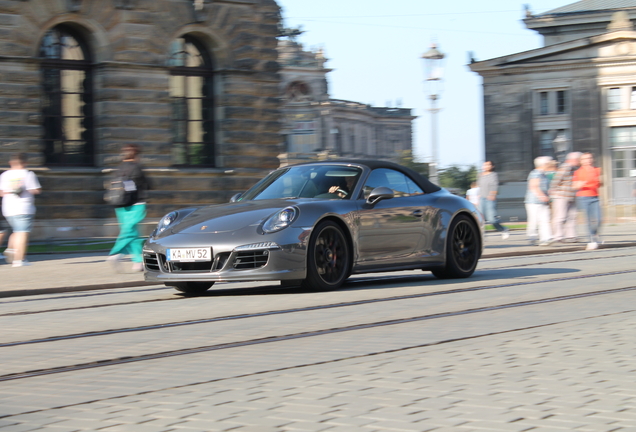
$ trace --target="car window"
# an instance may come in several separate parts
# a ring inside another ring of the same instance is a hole
[[[400,172],[390,169],[380,168],[372,171],[366,181],[363,189],[365,199],[368,197],[373,189],[383,186],[392,189],[396,197],[400,197],[409,196],[416,193],[410,191],[417,189],[421,190],[410,179]],[[408,180],[413,184],[413,189],[409,188]]]
[[[423,190],[412,180],[408,177],[404,177],[406,178],[407,185],[409,189],[410,196],[424,194]]]
[[[291,198],[350,199],[350,195],[354,189],[362,171],[360,168],[335,165],[308,165],[284,168],[275,171],[258,183],[239,198],[239,201],[268,199]]]

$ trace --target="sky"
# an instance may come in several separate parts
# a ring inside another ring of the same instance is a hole
[[[438,102],[438,167],[465,166],[482,163],[484,156],[482,78],[468,69],[469,51],[480,61],[541,47],[543,43],[541,35],[523,25],[524,4],[528,4],[534,15],[576,2],[572,0],[529,0],[519,3],[509,0],[489,0],[485,2],[470,0],[439,1],[427,0],[276,0],[281,7],[285,26],[302,28],[305,32],[297,38],[307,49],[323,48],[328,59],[326,66],[334,70],[327,75],[331,97],[382,106],[411,108],[418,118],[414,121],[413,153],[420,162],[430,161],[432,152],[430,101],[426,84],[424,62],[421,57],[434,41],[445,55],[442,90]]]

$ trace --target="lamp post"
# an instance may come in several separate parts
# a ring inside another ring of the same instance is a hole
[[[431,107],[429,110],[431,113],[431,132],[432,160],[429,166],[429,178],[433,183],[438,184],[438,172],[437,168],[438,158],[437,149],[438,145],[437,140],[437,114],[440,110],[437,106],[437,101],[441,92],[441,86],[443,71],[443,60],[446,56],[437,49],[437,45],[433,42],[430,49],[420,57],[424,59],[425,65],[425,73]]]
[[[564,133],[559,133],[554,139],[552,143],[556,159],[561,164],[565,159],[565,157],[569,149],[569,141]]]

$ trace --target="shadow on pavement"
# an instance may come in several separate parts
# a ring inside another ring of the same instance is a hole
[[[513,285],[515,280],[522,280],[531,279],[538,276],[553,275],[562,275],[580,272],[580,269],[564,268],[519,268],[521,269],[491,270],[477,270],[472,277],[464,279],[439,279],[428,272],[411,275],[367,275],[350,279],[340,288],[331,292],[359,290],[376,290],[388,288],[425,286],[429,287],[433,285],[441,286],[452,285],[465,282],[505,280],[510,280]],[[315,291],[304,289],[300,287],[284,287],[274,284],[270,285],[250,288],[232,288],[212,290],[200,295],[192,295],[176,292],[175,295],[186,297],[220,297],[231,296],[309,294],[319,292],[329,292],[331,291]]]

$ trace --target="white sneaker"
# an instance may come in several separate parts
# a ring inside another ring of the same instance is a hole
[[[123,258],[123,254],[116,254],[108,257],[107,260],[111,265],[111,266],[116,273],[121,273],[122,269],[121,267],[121,263]]]
[[[26,259],[24,260],[14,260],[12,266],[13,267],[17,267],[30,266],[31,264]]]
[[[508,239],[510,235],[508,230],[506,230],[502,232],[502,239],[504,240]]]
[[[598,248],[598,243],[596,242],[591,242],[587,244],[586,249],[587,250],[594,250]]]
[[[144,264],[140,262],[138,263],[133,263],[132,267],[132,271],[135,272],[140,272],[144,270],[143,265]]]

